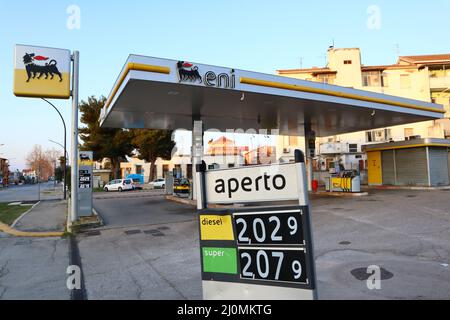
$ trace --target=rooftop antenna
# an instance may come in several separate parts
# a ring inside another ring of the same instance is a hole
[[[395,43],[395,48],[396,58],[398,59],[400,55],[400,47],[398,43],[396,45]]]

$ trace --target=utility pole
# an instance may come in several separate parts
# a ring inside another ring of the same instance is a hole
[[[71,148],[71,201],[70,216],[72,223],[78,219],[78,187],[77,183],[78,169],[78,105],[79,83],[79,51],[74,51],[72,55],[73,66],[72,91],[72,125]]]

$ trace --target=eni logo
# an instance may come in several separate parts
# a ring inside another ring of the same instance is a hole
[[[46,61],[50,58],[38,55],[37,57],[34,53],[27,53],[23,56],[23,60],[27,74],[28,78],[27,78],[26,82],[28,82],[32,79],[40,79],[44,74],[46,80],[50,74],[50,80],[53,80],[55,73],[59,77],[59,81],[62,82],[62,75],[59,71],[57,67],[57,61],[53,59],[48,62],[49,63],[41,64],[36,63],[36,61]]]
[[[203,83],[205,86],[210,87],[235,88],[235,78],[234,69],[231,69],[230,74],[225,73],[221,73],[217,75],[212,71],[207,71],[202,77],[197,66],[195,66],[191,63],[183,61],[178,61],[177,66],[179,78],[179,82],[184,82]]]

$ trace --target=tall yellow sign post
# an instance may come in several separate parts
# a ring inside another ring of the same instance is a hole
[[[77,186],[78,160],[78,99],[79,65],[79,52],[75,51],[71,54],[70,50],[24,45],[15,45],[15,52],[14,81],[14,94],[19,97],[44,98],[67,99],[72,98],[72,116],[71,177],[71,212],[70,217],[72,222],[78,219],[78,191]]]

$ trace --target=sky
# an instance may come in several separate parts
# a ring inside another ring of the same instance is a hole
[[[446,38],[450,8],[450,0],[423,1],[347,0],[338,1],[282,0],[275,1],[255,0],[159,0],[95,1],[31,0],[12,1],[0,0],[0,157],[9,158],[13,170],[26,168],[26,155],[36,143],[45,149],[60,148],[48,139],[63,143],[63,127],[57,113],[41,99],[20,98],[13,96],[13,74],[14,44],[24,44],[78,50],[80,54],[80,100],[92,96],[108,96],[117,77],[129,54],[137,54],[196,62],[274,74],[277,69],[324,66],[326,62],[326,51],[329,46],[361,48],[363,65],[395,63],[398,55],[409,55],[450,53],[450,44]],[[69,128],[71,112],[70,100],[52,100],[62,113]]]

